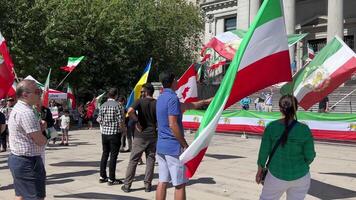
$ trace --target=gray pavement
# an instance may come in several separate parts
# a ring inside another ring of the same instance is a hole
[[[144,193],[143,176],[145,166],[138,166],[136,181],[132,184],[132,193],[125,193],[120,189],[121,185],[110,186],[98,183],[101,151],[101,138],[98,130],[82,130],[78,131],[70,131],[70,146],[49,145],[46,152],[47,188],[47,199],[61,199],[65,200],[80,199],[101,199],[105,200],[112,199],[154,199],[156,192]],[[202,163],[195,176],[191,179],[187,188],[187,197],[194,200],[209,199],[219,200],[236,199],[258,199],[262,187],[254,182],[257,154],[261,138],[242,139],[238,134],[216,134]],[[312,183],[307,199],[356,199],[356,145],[317,142],[316,146],[317,156],[311,167]],[[0,153],[0,200],[13,200],[14,194],[11,175],[7,165],[7,159],[8,153]],[[128,163],[129,153],[120,153],[118,158],[117,173],[117,178],[123,178]],[[166,199],[173,199],[173,188],[169,188]],[[188,141],[192,141],[194,134],[187,134]],[[157,173],[152,184],[157,185]]]

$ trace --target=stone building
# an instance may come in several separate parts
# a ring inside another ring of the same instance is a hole
[[[307,52],[305,43],[308,43],[316,53],[325,45],[327,41],[331,39],[336,35],[343,39],[354,51],[356,47],[356,10],[356,0],[283,0],[287,33],[309,33],[305,39],[294,47],[290,49],[291,55],[296,63],[298,70],[303,64],[302,57]],[[199,5],[204,15],[205,20],[204,37],[204,44],[217,34],[238,28],[247,30],[249,26],[252,22],[263,0],[200,0]]]

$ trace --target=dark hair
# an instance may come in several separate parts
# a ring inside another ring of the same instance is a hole
[[[280,98],[279,102],[279,106],[280,110],[285,117],[284,120],[285,129],[281,137],[281,144],[283,147],[286,143],[288,138],[287,126],[289,125],[289,121],[292,119],[296,119],[296,114],[298,103],[297,99],[293,96],[288,94],[289,95],[284,95]]]
[[[172,72],[166,71],[164,71],[160,73],[159,78],[159,79],[163,86],[163,88],[169,88],[171,87],[174,80],[175,76]]]
[[[64,113],[69,114],[70,114],[69,110],[67,108],[66,110],[65,108]]]
[[[107,94],[108,99],[109,98],[113,98],[114,99],[118,94],[118,89],[116,88],[110,88]]]
[[[150,83],[145,83],[142,87],[146,89],[149,96],[152,96],[154,92],[154,88],[152,84]]]
[[[125,102],[126,100],[127,99],[123,96],[121,94],[118,98],[118,101],[121,102]]]

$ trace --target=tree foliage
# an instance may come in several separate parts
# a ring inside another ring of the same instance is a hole
[[[53,89],[66,74],[58,68],[65,65],[69,56],[79,56],[83,55],[87,58],[76,68],[68,78],[66,82],[71,83],[81,97],[91,94],[96,95],[102,90],[111,87],[118,87],[122,94],[128,94],[138,80],[149,58],[154,58],[149,81],[158,81],[158,74],[163,70],[173,70],[178,76],[193,62],[200,44],[200,39],[202,28],[202,19],[197,7],[182,0],[62,0],[13,0],[0,3],[0,30],[8,42],[15,65],[15,69],[19,77],[24,77],[30,74],[43,83],[49,70],[52,67],[51,85]]]

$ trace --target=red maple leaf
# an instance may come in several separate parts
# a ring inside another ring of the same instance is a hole
[[[186,87],[186,89],[185,87],[182,93],[182,96],[184,100],[186,97],[187,92],[189,91],[190,87]]]

